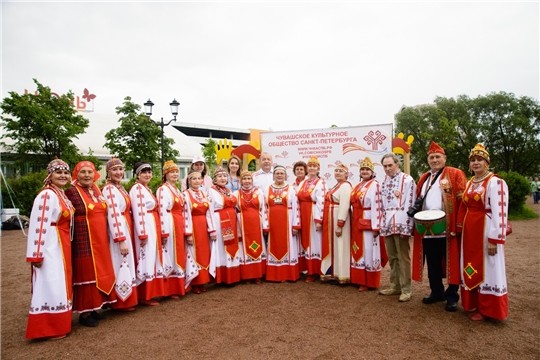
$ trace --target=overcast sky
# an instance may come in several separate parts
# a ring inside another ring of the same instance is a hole
[[[253,2],[115,2],[35,2],[31,3],[3,1],[2,9],[2,99],[11,91],[35,90],[32,77],[60,94],[70,90],[81,97],[85,87],[95,96],[94,112],[112,115],[127,95],[140,105],[150,98],[155,104],[153,118],[170,118],[169,102],[175,97],[180,103],[178,121],[219,126],[281,130],[390,123],[401,106],[432,103],[436,96],[453,97],[463,94],[473,97],[501,91],[539,99],[539,6],[538,2]]]

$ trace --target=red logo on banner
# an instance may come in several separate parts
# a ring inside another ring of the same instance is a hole
[[[372,150],[378,150],[378,145],[382,145],[384,141],[387,137],[378,130],[374,132],[373,131],[369,131],[368,135],[367,135],[363,138],[367,143],[368,145],[372,145]]]

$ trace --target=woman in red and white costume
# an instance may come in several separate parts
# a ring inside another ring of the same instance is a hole
[[[266,247],[263,236],[263,230],[268,231],[268,221],[266,205],[263,192],[253,186],[253,180],[251,172],[247,171],[243,171],[240,176],[241,188],[234,194],[238,201],[237,207],[238,211],[238,225],[241,230],[240,255],[240,265],[241,279],[244,281],[252,281],[256,284],[260,284],[266,268]]]
[[[321,269],[322,274],[321,281],[335,281],[341,284],[345,284],[350,283],[350,218],[349,220],[351,185],[347,180],[348,176],[348,168],[345,164],[339,163],[334,171],[334,177],[337,182],[335,186],[326,193],[323,214],[322,254]]]
[[[359,291],[365,291],[369,289],[377,289],[380,285],[381,271],[385,264],[386,252],[384,246],[384,242],[380,241],[379,234],[379,223],[381,215],[380,185],[375,179],[374,165],[368,156],[360,164],[360,177],[361,181],[352,190],[350,199],[352,211],[351,216],[351,283],[359,285]]]
[[[269,230],[267,256],[266,280],[279,282],[290,281],[297,281],[300,275],[299,262],[299,246],[297,236],[300,225],[300,218],[298,208],[298,201],[294,190],[291,185],[285,183],[286,177],[286,171],[285,167],[279,165],[274,168],[273,177],[275,182],[267,188],[266,195],[266,199],[268,206],[268,214]]]
[[[134,173],[137,178],[136,182],[131,188],[129,192],[131,198],[137,261],[137,281],[139,302],[144,305],[151,306],[156,306],[160,304],[154,299],[164,295],[163,263],[162,252],[162,244],[161,223],[159,215],[159,209],[157,201],[148,185],[152,177],[152,168],[149,163],[141,162],[137,162],[134,166]]]
[[[508,217],[508,187],[504,180],[491,172],[488,167],[490,160],[489,154],[482,144],[477,144],[471,151],[469,156],[470,167],[474,174],[473,178],[468,182],[464,192],[458,216],[458,227],[462,225],[461,258],[461,294],[463,308],[469,312],[472,320],[481,321],[487,317],[503,321],[508,315],[508,290],[506,278],[504,247],[507,233]]]
[[[165,265],[164,270],[165,279],[164,286],[165,296],[169,296],[174,299],[177,299],[185,294],[186,289],[189,285],[186,280],[185,276],[188,259],[186,251],[185,238],[187,209],[184,194],[178,189],[177,184],[179,180],[179,167],[172,161],[166,161],[162,169],[163,179],[163,185],[159,187],[156,193],[160,213],[163,244],[163,251],[162,253]],[[190,256],[189,261],[193,268],[193,260]]]
[[[212,203],[214,222],[217,237],[215,242],[210,245],[216,248],[212,251],[216,256],[216,266],[217,266],[215,279],[216,283],[224,283],[230,285],[234,284],[240,281],[240,258],[239,229],[237,223],[237,217],[235,209],[238,201],[230,189],[226,187],[228,180],[228,174],[221,166],[214,171],[214,183],[209,192],[209,197]]]
[[[44,187],[35,198],[30,217],[30,222],[28,231],[26,261],[32,264],[32,296],[26,332],[26,339],[48,338],[53,339],[60,339],[65,338],[72,328],[72,302],[73,298],[72,283],[71,241],[70,229],[75,209],[64,193],[63,188],[70,182],[71,176],[68,164],[58,158],[48,164]]]
[[[102,189],[102,193],[107,203],[108,215],[108,229],[110,250],[116,277],[115,290],[117,297],[117,302],[110,305],[111,308],[122,311],[134,311],[138,301],[136,282],[136,266],[134,254],[133,235],[133,225],[131,211],[131,199],[121,183],[124,177],[124,165],[120,159],[112,158],[106,163],[107,182]]]
[[[116,294],[113,290],[116,281],[110,250],[107,226],[107,204],[101,192],[95,183],[100,176],[92,162],[88,161],[81,161],[75,167],[72,174],[72,187],[68,188],[65,192],[75,209],[72,249],[74,297],[73,310],[80,313],[79,322],[83,325],[91,327],[98,327],[98,321],[104,318],[104,314],[96,312],[106,304],[116,302]]]
[[[188,190],[184,191],[186,202],[187,211],[186,224],[186,239],[188,246],[188,256],[193,253],[193,258],[197,266],[197,273],[187,273],[186,276],[193,279],[191,282],[191,291],[196,294],[206,292],[205,285],[211,281],[210,275],[215,276],[216,267],[215,262],[211,255],[211,246],[210,241],[216,242],[216,233],[213,221],[213,207],[205,192],[201,188],[203,180],[201,172],[191,171],[186,178]]]
[[[304,180],[300,183],[296,190],[300,208],[301,229],[300,232],[300,244],[303,256],[304,265],[307,272],[306,282],[314,282],[321,274],[322,236],[322,230],[324,199],[326,191],[326,184],[324,180],[319,177],[320,163],[317,157],[313,156],[308,160],[307,167],[307,175]]]

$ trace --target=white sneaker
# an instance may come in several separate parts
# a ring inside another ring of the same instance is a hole
[[[390,289],[384,289],[379,291],[379,294],[384,295],[401,295],[401,290],[394,289],[388,288]]]
[[[410,292],[409,294],[402,293],[399,298],[399,302],[405,302],[410,301],[412,296],[411,296]]]

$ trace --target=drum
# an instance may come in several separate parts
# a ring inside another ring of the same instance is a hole
[[[427,210],[416,213],[414,217],[416,229],[422,236],[434,236],[443,233],[446,229],[446,215],[444,211],[438,210]]]

